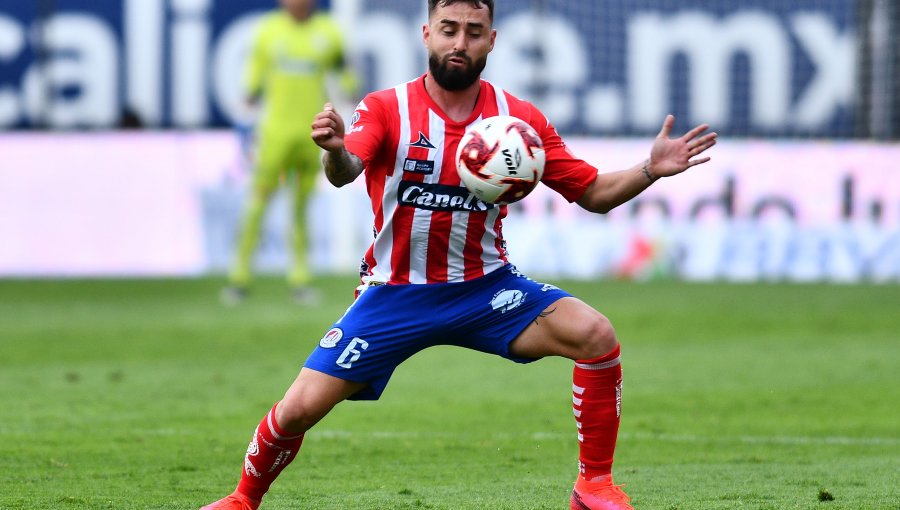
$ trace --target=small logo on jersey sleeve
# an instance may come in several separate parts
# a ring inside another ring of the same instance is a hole
[[[509,290],[505,289],[496,293],[491,301],[491,305],[494,310],[504,313],[519,307],[525,302],[526,294],[518,290]]]
[[[347,134],[353,133],[357,132],[362,131],[364,126],[356,126],[361,117],[361,112],[368,111],[368,108],[364,101],[361,101],[357,106],[353,113],[348,126],[347,127]]]
[[[343,337],[343,333],[342,329],[338,328],[333,328],[327,332],[324,337],[320,340],[319,345],[323,348],[334,348]]]

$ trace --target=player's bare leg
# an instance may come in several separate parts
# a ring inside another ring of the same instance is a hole
[[[246,454],[240,482],[233,493],[220,500],[201,508],[201,510],[256,510],[268,489],[284,468],[295,458],[306,432],[327,414],[337,404],[363,388],[364,384],[347,381],[304,367],[281,401],[277,403],[261,421],[254,433]]]
[[[580,469],[570,502],[571,510],[632,510],[628,496],[612,481],[612,465],[620,418],[622,373],[619,355],[620,348],[613,327],[605,316],[574,297],[565,297],[547,308],[510,346],[511,353],[516,356],[536,358],[553,355],[566,357],[575,361],[573,373],[573,408],[576,419],[580,452]]]

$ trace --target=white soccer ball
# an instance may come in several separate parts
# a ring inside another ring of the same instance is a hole
[[[545,153],[541,139],[537,132],[525,122],[513,116],[496,116],[484,119],[472,125],[461,139],[456,154],[457,170],[461,180],[468,190],[482,201],[497,204],[509,204],[522,199],[534,189],[542,177],[545,163]]]

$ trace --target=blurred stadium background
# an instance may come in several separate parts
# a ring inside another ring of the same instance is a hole
[[[507,228],[513,259],[526,271],[546,277],[759,281],[900,282],[900,4],[891,0],[749,0],[735,3],[706,0],[499,1],[495,22],[500,34],[485,77],[541,106],[579,154],[608,171],[642,160],[665,114],[675,113],[679,130],[706,121],[722,136],[711,164],[676,179],[660,181],[638,199],[603,217],[585,214],[544,189],[512,209]],[[247,177],[246,165],[231,126],[240,104],[242,64],[257,16],[275,5],[274,0],[37,0],[0,5],[0,277],[196,276],[221,273],[228,264]],[[426,67],[420,39],[425,0],[320,0],[340,18],[366,91],[418,77]],[[323,273],[352,273],[372,233],[362,184],[335,191],[323,182],[312,203],[313,263]],[[263,271],[278,272],[285,265],[285,205],[281,199],[271,210],[258,261]]]
[[[900,295],[900,2],[893,0],[497,0],[498,41],[486,77],[542,106],[579,155],[610,171],[642,160],[666,112],[678,115],[678,130],[706,121],[722,136],[710,164],[655,184],[637,199],[604,216],[586,214],[542,187],[512,209],[505,227],[512,259],[530,275],[557,281],[611,318],[627,352],[626,394],[616,467],[638,509],[698,509],[898,510],[897,487]],[[310,206],[313,258],[325,298],[318,308],[297,308],[283,284],[287,205],[282,197],[271,209],[258,260],[264,272],[245,306],[226,310],[218,301],[248,180],[247,164],[232,124],[238,109],[243,61],[256,21],[276,0],[0,0],[0,510],[196,508],[232,489],[251,428],[296,375],[297,367],[351,300],[357,261],[371,238],[371,219],[361,182],[337,190],[322,182]],[[470,351],[439,345],[403,363],[378,405],[348,404],[322,422],[267,498],[266,508],[445,510],[561,508],[569,496],[577,451],[571,407],[571,362],[552,358],[525,367]],[[320,0],[343,24],[366,91],[418,77],[426,67],[420,39],[426,0]]]

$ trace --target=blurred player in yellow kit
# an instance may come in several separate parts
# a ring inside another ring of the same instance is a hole
[[[329,76],[335,76],[348,100],[356,93],[357,79],[346,64],[344,42],[338,25],[328,14],[314,10],[316,0],[279,0],[281,8],[263,17],[256,34],[245,75],[248,107],[262,106],[262,116],[257,130],[258,144],[250,193],[245,208],[233,266],[228,276],[228,286],[223,289],[221,296],[224,303],[231,305],[240,303],[247,295],[252,278],[252,264],[267,206],[280,185],[285,184],[291,188],[292,211],[290,241],[292,260],[287,277],[294,299],[303,305],[317,302],[317,291],[310,287],[311,274],[307,259],[306,206],[321,167],[321,150],[310,137],[312,122],[326,100]]]

